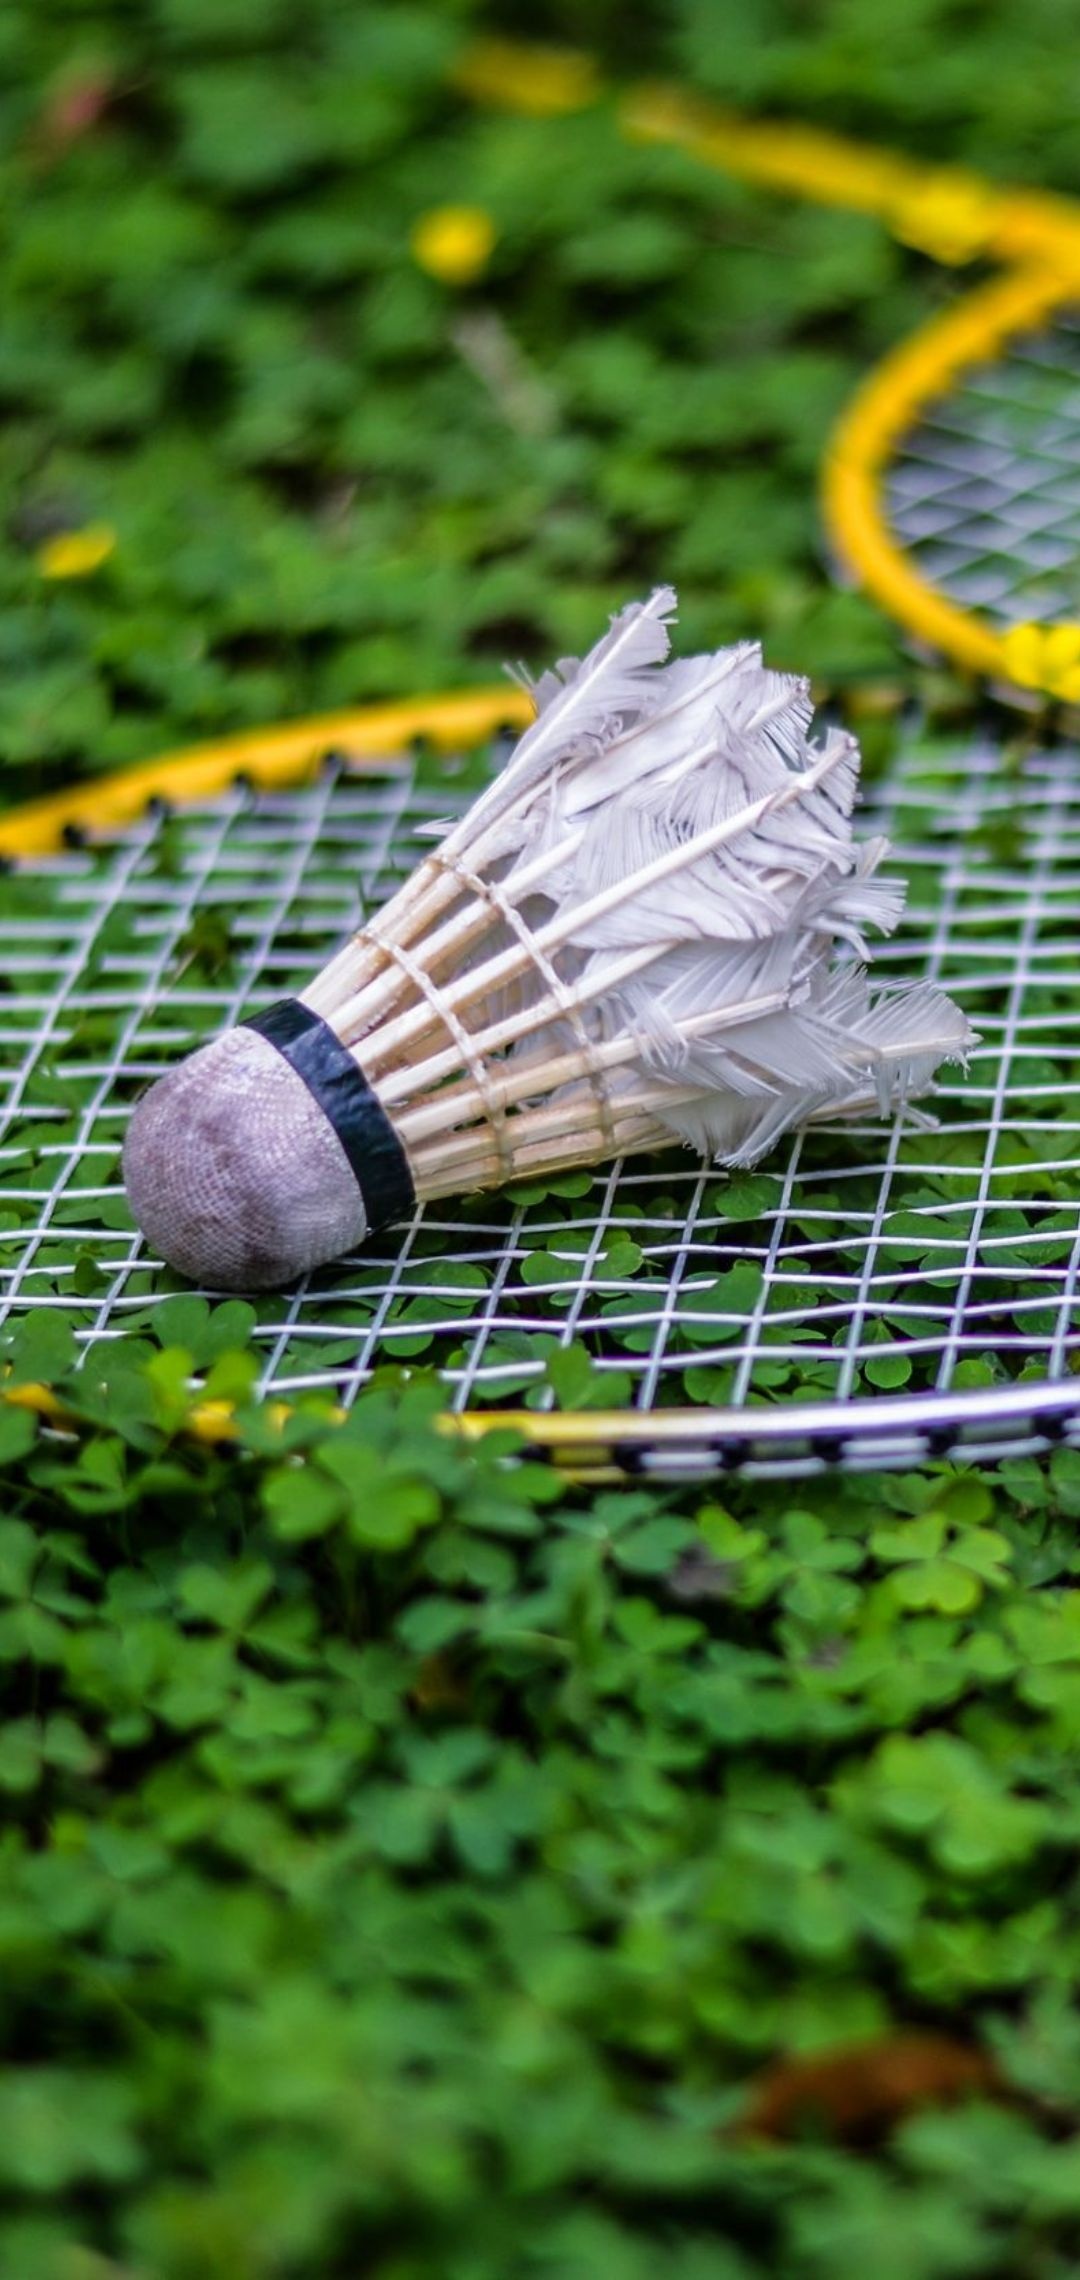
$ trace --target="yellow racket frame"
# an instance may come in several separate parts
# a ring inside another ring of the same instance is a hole
[[[1000,188],[961,170],[935,169],[813,130],[750,120],[708,105],[679,88],[647,86],[616,95],[617,120],[629,138],[675,145],[707,164],[770,187],[878,218],[899,239],[953,266],[977,259],[1003,264],[1005,273],[972,291],[890,353],[861,387],[828,443],[823,476],[824,517],[837,552],[895,619],[970,670],[1066,700],[1080,699],[1080,623],[1017,625],[1004,634],[924,581],[890,536],[883,509],[881,477],[895,443],[952,378],[1080,294],[1080,205],[1046,193]],[[354,770],[409,764],[399,756],[420,736],[447,753],[476,745],[503,726],[524,726],[532,711],[523,692],[501,688],[443,694],[315,716],[176,751],[102,779],[86,782],[0,815],[0,856],[16,862],[56,851],[70,834],[121,829],[155,800],[180,805],[221,792],[239,774],[263,789],[304,782],[329,750],[343,750]],[[471,1438],[510,1429],[584,1483],[620,1480],[638,1453],[753,1447],[756,1428],[774,1447],[845,1435],[843,1404],[801,1404],[778,1424],[776,1411],[682,1409],[549,1414],[515,1411],[446,1413],[445,1428]],[[591,58],[490,40],[469,50],[454,76],[461,90],[478,103],[543,117],[576,110],[597,100],[604,88]],[[874,1436],[884,1451],[896,1434],[938,1431],[964,1414],[973,1429],[994,1424],[1001,1397],[974,1394],[946,1403],[930,1396],[875,1401]],[[43,1386],[8,1387],[5,1398],[62,1426],[79,1419]],[[189,1422],[194,1436],[208,1442],[231,1439],[236,1425],[228,1403],[197,1406]],[[1032,1388],[1029,1407],[1051,1422],[1076,1403],[1073,1388]]]

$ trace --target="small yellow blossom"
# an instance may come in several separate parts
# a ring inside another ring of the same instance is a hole
[[[1041,690],[1070,702],[1080,699],[1080,625],[1070,623],[1048,626],[1028,622],[1014,625],[1004,637],[1002,645],[1007,672],[1017,684]]]
[[[411,232],[411,244],[414,257],[421,268],[444,283],[460,286],[472,282],[484,269],[495,245],[496,231],[490,216],[479,207],[447,205],[430,210],[419,218]]]
[[[598,99],[599,83],[595,62],[588,54],[572,49],[494,40],[483,40],[468,48],[452,75],[456,86],[474,100],[493,108],[508,109],[540,117],[557,115],[582,109]]]
[[[80,529],[58,534],[39,547],[36,558],[39,573],[46,579],[55,580],[84,577],[98,569],[115,550],[117,539],[115,530],[107,524],[93,524]]]

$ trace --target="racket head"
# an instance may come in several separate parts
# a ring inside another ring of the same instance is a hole
[[[910,634],[982,678],[1012,702],[1080,701],[1080,271],[1057,264],[1005,272],[964,296],[885,358],[860,389],[831,440],[824,462],[822,506],[835,554]]]
[[[1070,1194],[1080,1085],[1080,1019],[1072,1009],[1078,909],[1072,867],[1080,833],[1080,757],[1066,749],[1031,755],[1019,779],[996,748],[914,742],[868,796],[864,827],[889,831],[912,884],[906,921],[878,959],[883,979],[918,975],[947,983],[981,1032],[968,1077],[948,1071],[932,1113],[798,1134],[752,1174],[725,1174],[680,1149],[427,1210],[346,1260],[223,1321],[222,1335],[251,1337],[265,1394],[291,1402],[316,1392],[346,1409],[378,1366],[436,1365],[463,1431],[513,1423],[585,1478],[639,1468],[675,1476],[733,1466],[768,1473],[917,1462],[928,1454],[1021,1454],[1073,1429],[1080,1322],[1080,1211]],[[445,702],[324,723],[269,734],[238,775],[235,745],[86,788],[54,807],[50,852],[40,807],[22,815],[27,850],[0,889],[0,948],[10,980],[0,1032],[6,1098],[0,1144],[0,1329],[39,1309],[61,1313],[88,1355],[128,1331],[184,1342],[191,1294],[147,1255],[120,1191],[123,1124],[142,1085],[196,1041],[304,981],[406,874],[423,848],[422,827],[464,803],[491,762],[494,732],[515,719],[516,700],[499,691],[448,711]],[[92,845],[56,846],[57,831],[90,806],[107,821]],[[3,824],[8,853],[19,851],[19,813]],[[578,1415],[555,1411],[558,1394],[587,1404]]]

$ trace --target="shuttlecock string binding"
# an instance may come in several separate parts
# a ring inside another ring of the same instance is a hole
[[[667,587],[623,611],[584,661],[566,660],[534,685],[537,717],[498,776],[390,901],[301,993],[300,1005],[326,1032],[337,1092],[322,1085],[317,1037],[305,1045],[308,1098],[295,1112],[308,1135],[313,1103],[341,1138],[340,1186],[320,1131],[317,1182],[309,1193],[303,1159],[296,1164],[298,1237],[288,1226],[277,1162],[288,1140],[275,1124],[273,1208],[260,1193],[257,1071],[225,1037],[186,1066],[183,1119],[167,1105],[175,1071],[135,1111],[126,1157],[129,1191],[147,1232],[177,1264],[197,1259],[206,1280],[284,1280],[318,1257],[320,1197],[336,1250],[402,1207],[410,1186],[421,1201],[683,1140],[731,1165],[751,1162],[794,1124],[871,1109],[887,1114],[927,1087],[942,1059],[962,1057],[970,1035],[962,1015],[940,991],[922,986],[870,998],[865,930],[889,931],[902,910],[903,888],[876,875],[888,843],[851,838],[860,754],[854,739],[835,730],[813,745],[808,684],[766,670],[755,644],[666,664],[675,594]],[[196,1125],[215,1151],[222,1192],[208,1216],[178,1190],[196,1176]],[[228,1102],[240,1082],[247,1133],[233,1133]],[[220,1229],[230,1195],[239,1224]],[[274,1084],[275,1118],[285,1117],[284,1091]],[[343,1054],[357,1073],[351,1101]],[[382,1176],[400,1159],[405,1181]]]

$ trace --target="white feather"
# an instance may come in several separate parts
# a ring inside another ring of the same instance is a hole
[[[962,1058],[971,1038],[966,1020],[941,992],[920,988],[871,1001],[863,965],[836,964],[838,943],[866,958],[865,929],[892,930],[903,906],[903,883],[875,877],[889,843],[851,838],[860,757],[854,739],[833,731],[819,748],[808,741],[812,705],[807,682],[767,671],[752,643],[664,665],[675,594],[662,587],[644,604],[623,611],[584,661],[566,660],[534,686],[538,715],[502,774],[450,840],[478,850],[512,903],[519,896],[563,981],[600,978],[624,952],[644,951],[645,968],[603,990],[589,1012],[588,1033],[633,1044],[633,1060],[620,1063],[615,1090],[625,1096],[637,1070],[674,1096],[659,1112],[674,1131],[732,1163],[752,1162],[789,1126],[876,1102],[884,1114],[928,1086],[941,1060]],[[521,1052],[566,1051],[583,1030],[553,1009],[551,1021],[522,1040]],[[523,996],[541,1008],[546,986],[541,965]]]
[[[658,703],[662,691],[653,669],[669,654],[670,638],[667,622],[678,604],[673,588],[661,587],[644,603],[631,604],[615,617],[608,632],[583,660],[565,659],[531,688],[537,707],[537,719],[522,736],[504,768],[444,844],[443,853],[472,842],[479,826],[487,827],[512,809],[519,825],[523,807],[537,787],[544,796],[550,787],[551,771],[604,750],[626,726]]]

